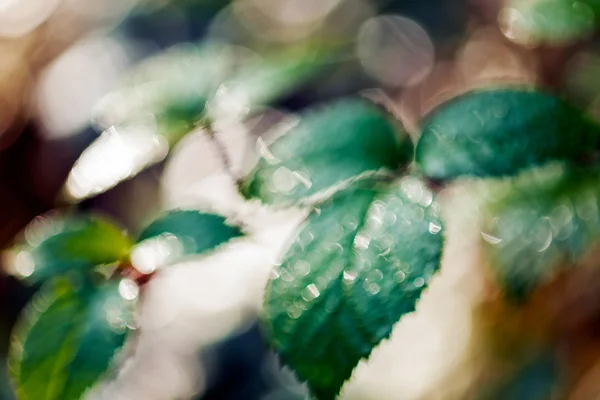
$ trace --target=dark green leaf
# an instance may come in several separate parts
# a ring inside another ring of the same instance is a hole
[[[532,289],[550,279],[561,267],[572,266],[597,242],[600,235],[600,216],[598,212],[600,204],[600,169],[596,168],[587,169],[568,167],[558,164],[552,164],[545,167],[524,173],[513,179],[508,179],[499,183],[492,193],[493,200],[487,207],[488,211],[482,232],[490,260],[492,266],[509,295],[522,300]]]
[[[59,217],[41,216],[34,220],[25,230],[25,243],[15,249],[14,264],[12,268],[15,272],[33,282],[37,282],[75,270],[90,270],[97,265],[114,263],[126,257],[132,247],[132,242],[123,231],[111,223],[97,216],[77,216]]]
[[[19,400],[74,400],[82,398],[83,393],[96,383],[107,371],[115,354],[123,345],[133,302],[122,298],[119,292],[119,282],[111,281],[101,287],[78,284],[62,278],[47,283],[28,305],[13,339],[11,347],[11,371]]]
[[[417,163],[427,176],[436,179],[451,179],[462,175],[489,176],[513,175],[520,170],[555,159],[582,160],[592,156],[598,146],[600,129],[582,115],[580,111],[556,97],[536,90],[524,88],[507,88],[474,91],[443,104],[426,119],[421,138],[417,146],[416,155]]]
[[[267,289],[265,304],[266,320],[273,345],[284,363],[290,366],[321,400],[334,398],[359,361],[369,355],[374,346],[389,336],[393,325],[405,314],[413,311],[422,291],[439,266],[442,243],[441,223],[432,193],[419,181],[410,176],[390,185],[369,181],[362,181],[336,194],[314,212],[296,238]]]
[[[501,17],[501,25],[506,36],[515,41],[527,44],[537,44],[544,43],[562,45],[588,36],[593,33],[595,20],[595,12],[600,11],[600,2],[596,0],[511,0],[507,5]]]
[[[154,221],[142,232],[132,253],[133,263],[142,263],[141,270],[152,270],[167,263],[172,262],[186,255],[200,254],[213,249],[229,240],[244,235],[238,227],[227,225],[224,217],[195,210],[176,210],[170,212]]]
[[[302,118],[299,124],[263,151],[263,157],[254,170],[244,181],[245,194],[251,197],[257,197],[269,203],[283,203],[296,202],[306,197],[313,195],[363,173],[384,170],[394,170],[410,161],[413,153],[412,143],[406,132],[397,128],[392,119],[366,100],[343,100],[327,107],[306,113]]]

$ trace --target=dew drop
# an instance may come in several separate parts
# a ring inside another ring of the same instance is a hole
[[[398,271],[395,275],[395,278],[398,283],[400,283],[404,282],[406,278],[406,274],[402,271]]]
[[[285,193],[289,193],[296,187],[299,182],[297,177],[292,171],[285,167],[279,167],[274,173],[272,179],[273,190],[279,192]]]
[[[360,234],[356,236],[354,240],[354,244],[355,248],[362,249],[366,249],[369,247],[370,241],[370,237],[363,235]]]
[[[391,212],[387,212],[384,216],[383,221],[385,225],[390,226],[394,225],[395,221],[396,223],[397,218],[396,214]]]
[[[122,279],[119,284],[119,293],[122,298],[129,301],[134,300],[138,297],[139,293],[139,287],[136,282],[130,279]]]
[[[432,234],[436,234],[440,232],[441,230],[441,226],[436,223],[432,222],[430,222],[429,225],[429,232]]]
[[[27,251],[23,250],[18,252],[14,259],[13,267],[15,272],[21,277],[26,278],[30,276],[34,273],[35,269],[35,263],[32,255]]]
[[[415,279],[413,283],[415,287],[420,288],[424,286],[425,284],[425,279],[421,277],[419,277]]]
[[[294,319],[298,319],[302,314],[302,310],[296,306],[294,304],[287,309],[287,313],[290,318]]]
[[[309,284],[302,295],[302,297],[305,301],[309,302],[315,299],[320,296],[320,293],[318,289],[315,285],[316,284]]]
[[[364,286],[365,290],[371,294],[371,295],[375,295],[379,293],[380,291],[381,290],[379,285],[375,283],[369,283],[365,281],[365,285]]]
[[[310,264],[310,263],[304,260],[298,260],[294,265],[294,271],[297,277],[298,276],[304,276],[308,275],[311,269]]]
[[[484,232],[482,232],[480,233],[483,239],[488,243],[494,245],[496,245],[502,242],[502,239],[486,233]]]
[[[343,273],[343,277],[344,281],[350,283],[355,281],[357,277],[357,274],[354,272],[346,271],[346,269]]]

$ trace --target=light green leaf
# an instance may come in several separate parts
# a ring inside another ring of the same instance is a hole
[[[195,210],[174,210],[157,219],[146,228],[140,235],[132,253],[132,260],[135,266],[143,272],[150,272],[159,267],[188,255],[200,254],[213,249],[232,239],[244,235],[238,227],[227,225],[224,217]]]
[[[487,206],[487,214],[482,233],[491,265],[508,294],[518,300],[524,299],[530,291],[553,277],[560,268],[572,267],[597,243],[600,236],[600,216],[598,212],[600,204],[600,171],[597,167],[586,169],[565,166],[561,164],[552,164],[546,167],[526,172],[515,178],[496,183],[491,195],[492,200]]]
[[[235,48],[224,43],[207,42],[200,45],[186,43],[171,48],[162,53],[144,60],[131,70],[118,90],[105,96],[96,107],[94,120],[103,130],[112,126],[120,127],[145,125],[148,118],[152,119],[157,133],[167,138],[171,145],[188,132],[177,129],[183,123],[190,127],[203,116],[206,100],[214,94],[221,83],[236,70],[238,54]]]
[[[413,311],[422,291],[439,267],[443,239],[437,205],[432,194],[423,183],[411,176],[390,184],[378,183],[371,180],[361,181],[337,193],[310,216],[277,269],[267,289],[265,303],[265,320],[272,343],[284,363],[291,367],[301,380],[307,381],[314,394],[321,400],[334,398],[361,359],[368,357],[374,346],[389,336],[393,326],[404,314]]]
[[[268,203],[292,203],[325,190],[363,173],[383,170],[392,171],[407,164],[412,156],[413,148],[409,137],[393,120],[374,105],[365,100],[352,99],[339,101],[323,108],[307,112],[302,118],[301,122],[263,151],[263,156],[254,170],[243,182],[245,196],[259,198]]]
[[[96,107],[94,120],[104,133],[85,150],[75,164],[67,179],[62,195],[66,201],[75,203],[103,192],[134,176],[146,168],[163,160],[174,145],[193,129],[205,116],[206,99],[213,96],[220,84],[236,69],[237,56],[232,46],[209,42],[199,46],[188,44],[177,46],[163,53],[145,60],[132,70],[120,89],[107,95]]]
[[[14,258],[12,268],[16,273],[31,282],[39,282],[55,276],[64,274],[70,271],[89,271],[97,265],[114,263],[126,257],[132,247],[132,242],[122,230],[108,221],[100,217],[91,215],[71,216],[42,216],[35,219],[24,231],[24,243],[14,249]]]
[[[556,45],[564,45],[591,35],[594,31],[595,19],[595,12],[600,11],[600,2],[596,0],[510,0],[505,8],[500,18],[501,27],[508,38],[520,43],[531,45],[544,43]]]
[[[335,62],[338,49],[332,48],[327,51],[316,46],[307,46],[300,48],[293,48],[286,51],[280,51],[241,65],[239,69],[228,78],[221,89],[210,103],[211,111],[211,116],[218,119],[220,115],[225,118],[232,118],[232,114],[237,110],[240,114],[238,117],[270,104],[274,101],[288,94],[317,76]]]
[[[451,179],[462,175],[485,176],[513,175],[520,170],[556,159],[585,160],[593,156],[599,142],[600,129],[577,109],[550,94],[527,88],[507,88],[478,90],[456,98],[442,105],[425,120],[422,135],[416,150],[416,162],[426,175],[435,179]]]
[[[197,126],[206,124],[208,120],[222,118],[243,118],[249,112],[266,105],[296,88],[325,67],[327,58],[317,51],[292,51],[262,59],[249,56],[249,50],[221,43],[208,42],[201,45],[184,44],[142,62],[130,73],[120,89],[108,95],[97,105],[94,120],[96,125],[103,129],[101,136],[86,149],[75,164],[63,189],[62,197],[68,202],[75,203],[103,192],[136,175],[146,168],[163,160],[168,154],[170,149]]]
[[[119,282],[111,281],[100,287],[75,282],[62,278],[47,283],[28,305],[13,338],[10,359],[12,376],[19,400],[74,400],[82,398],[84,392],[94,385],[107,371],[115,354],[123,345],[133,302],[122,298],[119,292]]]

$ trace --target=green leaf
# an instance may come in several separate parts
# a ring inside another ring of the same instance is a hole
[[[556,159],[585,160],[593,156],[599,141],[599,128],[578,110],[560,99],[540,91],[526,88],[506,88],[477,90],[454,99],[442,105],[426,119],[421,137],[416,150],[416,162],[426,175],[435,179],[452,179],[463,175],[484,176],[495,176],[512,175],[520,170]]]
[[[290,366],[321,400],[334,398],[361,359],[368,357],[374,346],[389,336],[393,326],[404,314],[413,311],[422,291],[439,267],[443,239],[437,205],[433,200],[433,194],[416,178],[406,177],[397,182],[386,184],[363,180],[336,194],[312,213],[290,248],[281,265],[275,272],[266,292],[265,317],[272,343],[284,363]]]
[[[67,179],[62,195],[67,202],[75,203],[103,192],[136,175],[144,169],[161,161],[167,156],[171,148],[196,127],[211,119],[240,117],[285,95],[315,75],[327,65],[329,59],[316,50],[291,51],[257,60],[249,55],[249,51],[222,43],[208,42],[198,46],[189,44],[177,46],[144,61],[135,67],[119,89],[103,98],[96,107],[94,123],[104,131],[100,137],[85,150],[75,164]]]
[[[524,173],[516,178],[496,183],[491,195],[492,200],[487,206],[487,216],[484,222],[482,234],[486,245],[485,249],[491,265],[508,295],[516,300],[523,300],[534,288],[552,278],[559,269],[573,266],[597,243],[600,236],[600,216],[598,212],[600,204],[600,169],[596,167],[588,169],[569,167],[559,164],[552,164],[545,167]]]
[[[177,133],[171,132],[171,122],[180,123],[175,116],[184,117],[187,124],[191,125],[202,117],[206,100],[214,94],[221,83],[236,70],[236,58],[240,56],[233,47],[223,43],[209,41],[200,45],[186,44],[175,46],[157,55],[144,60],[133,68],[116,91],[105,96],[96,107],[94,121],[102,128],[139,125],[149,113],[156,123],[158,133],[166,137],[172,145],[177,139]],[[181,114],[182,109],[188,110]]]
[[[134,176],[146,168],[163,160],[174,145],[193,129],[204,118],[207,99],[213,96],[219,86],[236,68],[236,53],[232,47],[221,43],[208,42],[198,46],[188,44],[176,46],[158,55],[145,60],[133,69],[118,90],[105,96],[95,108],[94,123],[104,131],[100,137],[85,150],[75,164],[67,179],[62,195],[66,201],[74,203],[101,193]]]
[[[13,338],[10,359],[12,376],[19,400],[74,400],[82,398],[85,391],[94,385],[107,371],[115,354],[123,345],[133,302],[122,298],[119,292],[119,282],[111,281],[100,287],[70,281],[62,278],[47,283],[28,305]]]
[[[323,49],[316,46],[305,46],[301,48],[292,48],[286,51],[279,51],[243,65],[227,79],[222,90],[217,94],[211,103],[211,107],[218,113],[224,113],[226,118],[231,118],[234,107],[240,108],[243,112],[250,112],[268,104],[290,93],[295,89],[313,79],[324,71],[335,62],[337,48]]]
[[[600,11],[600,2],[596,0],[511,0],[507,5],[501,17],[501,23],[504,33],[508,38],[520,43],[529,44],[535,44],[546,43],[556,45],[564,45],[591,35],[594,31],[595,19],[595,12]]]
[[[366,172],[373,172],[381,170],[392,171],[408,163],[413,153],[412,143],[405,131],[396,126],[393,120],[374,105],[365,100],[352,99],[339,101],[326,107],[308,112],[302,117],[301,122],[263,151],[263,156],[254,170],[243,182],[245,195],[259,198],[268,203],[290,203],[318,193]]]
[[[213,249],[232,239],[244,235],[238,227],[228,225],[224,217],[195,210],[174,210],[159,218],[149,225],[140,235],[132,253],[132,262],[144,272],[150,272],[159,267],[188,255],[200,254]]]
[[[55,276],[64,274],[74,270],[90,270],[98,265],[114,263],[125,258],[131,249],[132,243],[122,230],[108,221],[94,215],[82,216],[42,216],[35,219],[25,230],[25,242],[15,248],[14,264],[11,268],[17,273],[31,282],[39,282]]]

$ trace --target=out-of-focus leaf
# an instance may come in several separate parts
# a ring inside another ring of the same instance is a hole
[[[597,242],[600,235],[600,170],[596,168],[585,169],[581,168],[567,167],[561,164],[552,164],[545,167],[526,172],[515,178],[496,183],[491,195],[492,201],[487,207],[488,213],[482,232],[491,265],[508,294],[516,299],[522,299],[535,287],[545,282],[555,274],[560,267],[573,265]]]
[[[77,400],[106,373],[115,354],[123,346],[131,313],[133,301],[124,299],[119,292],[119,282],[111,281],[100,287],[70,281],[66,279],[57,279],[46,284],[27,307],[22,317],[13,339],[10,358],[12,376],[19,399],[26,400],[46,399],[51,400]]]
[[[369,355],[374,346],[389,336],[393,325],[405,314],[413,311],[422,291],[439,266],[443,239],[437,205],[433,199],[433,195],[418,179],[406,177],[397,182],[386,184],[363,180],[336,194],[313,213],[292,244],[281,265],[277,268],[266,292],[265,317],[272,343],[284,363],[291,367],[301,380],[307,381],[310,388],[319,399],[324,400],[334,398],[359,361]]]
[[[242,231],[237,227],[226,224],[225,218],[219,215],[209,214],[194,210],[176,210],[170,212],[154,221],[141,233],[132,253],[132,261],[136,267],[143,272],[149,273],[157,268],[187,255],[199,254],[213,249],[229,240],[243,235]]]
[[[12,269],[18,274],[31,282],[39,282],[57,275],[65,274],[70,271],[91,269],[97,265],[114,263],[124,258],[130,251],[132,243],[122,230],[111,223],[97,216],[48,217],[42,216],[34,220],[25,230],[25,239],[23,244],[17,246],[14,250],[14,256]]]
[[[513,175],[520,170],[556,159],[585,160],[593,156],[600,140],[600,129],[580,111],[558,98],[540,91],[524,88],[477,90],[456,98],[442,105],[426,119],[421,137],[416,150],[416,162],[426,175],[435,179],[451,179],[462,175],[485,176]]]
[[[211,116],[215,118],[223,117],[228,118],[236,117],[235,112],[239,117],[258,108],[269,104],[292,91],[321,73],[330,65],[335,62],[336,48],[331,49],[327,52],[316,47],[310,48],[293,49],[261,58],[243,65],[235,73],[231,75],[210,103],[212,111]]]
[[[235,70],[239,55],[236,48],[222,43],[207,42],[201,45],[185,44],[177,46],[143,61],[128,74],[120,89],[106,96],[97,106],[94,119],[99,126],[104,129],[114,126],[140,125],[139,120],[149,118],[156,122],[156,133],[166,137],[171,144],[177,141],[179,132],[171,132],[172,127],[169,121],[180,123],[176,116],[185,117],[186,124],[192,124],[201,118],[205,107],[206,99],[213,95],[221,83]]]
[[[66,181],[61,194],[64,200],[71,202],[77,202],[101,193],[115,186],[122,181],[132,177],[147,167],[161,161],[167,156],[169,149],[169,143],[163,136],[153,133],[145,127],[127,128],[118,128],[112,127],[103,132],[101,136],[84,151],[74,165]]]
[[[557,398],[558,385],[560,377],[555,356],[546,353],[542,353],[525,363],[523,366],[498,386],[491,389],[488,387],[484,388],[485,393],[477,397],[478,400],[544,400]]]
[[[221,43],[208,43],[198,46],[189,44],[177,47],[143,62],[129,74],[121,89],[106,96],[97,107],[94,122],[105,131],[98,140],[85,150],[69,175],[63,193],[66,200],[76,202],[103,192],[165,158],[170,148],[202,121],[212,118],[237,118],[280,97],[307,80],[323,67],[324,61],[315,54],[297,51],[263,59],[251,56],[249,50]],[[205,109],[210,102],[210,113]]]
[[[260,198],[267,203],[292,203],[330,188],[360,174],[382,170],[392,171],[409,162],[413,152],[412,142],[404,130],[397,126],[392,119],[366,100],[343,100],[318,110],[306,113],[297,125],[267,148],[262,149],[262,157],[257,166],[243,182],[245,196]]]
[[[537,44],[544,43],[558,45],[563,45],[588,36],[593,33],[595,22],[595,13],[600,11],[600,1],[596,0],[510,0],[506,6],[501,16],[500,22],[505,35],[516,42],[528,44]]]
[[[193,129],[204,116],[206,99],[214,94],[219,86],[235,68],[237,56],[233,47],[217,43],[206,43],[198,47],[190,44],[178,46],[144,61],[134,69],[124,81],[122,88],[108,95],[98,104],[94,119],[95,123],[104,130],[101,136],[84,151],[74,166],[63,189],[63,197],[70,202],[76,202],[103,192],[138,173],[147,167],[164,159],[172,146]]]

